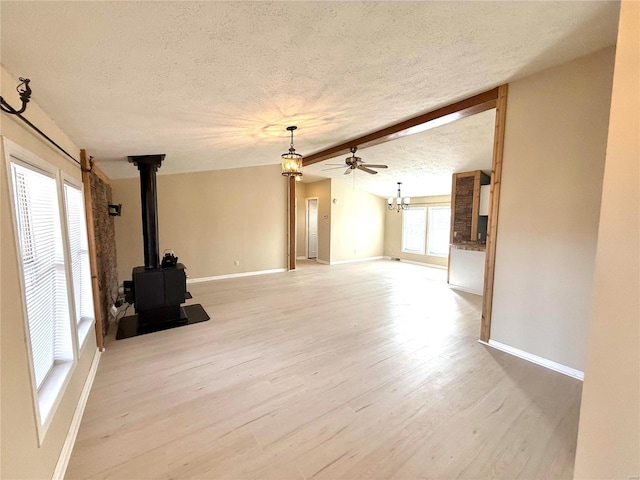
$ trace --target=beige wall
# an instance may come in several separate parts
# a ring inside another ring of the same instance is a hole
[[[318,198],[318,261],[326,263],[330,263],[331,257],[331,199],[331,180],[327,179],[320,181],[306,184],[305,189],[305,198]]]
[[[583,371],[597,234],[608,122],[614,51],[613,47],[542,72],[510,84],[506,118],[503,171],[498,224],[491,339],[576,369]]]
[[[593,290],[593,304],[574,473],[575,479],[637,478],[640,473],[640,308],[639,302],[640,282],[640,197],[639,193],[640,161],[639,133],[640,129],[640,75],[638,47],[640,43],[640,2],[625,1],[621,6],[609,129]]]
[[[57,462],[96,350],[95,336],[90,335],[73,373],[41,447],[38,447],[38,438],[28,361],[24,315],[21,300],[20,281],[6,166],[2,150],[2,164],[0,170],[0,224],[1,261],[0,284],[1,388],[1,456],[0,477],[4,479],[30,479],[51,478]],[[55,150],[21,121],[3,113],[0,133],[76,179],[81,179],[80,168]],[[33,99],[28,105],[26,116],[69,152],[79,158],[79,150],[72,142],[40,108]],[[1,95],[12,105],[19,106],[15,88],[19,82],[2,68]]]
[[[332,180],[331,185],[331,263],[383,256],[384,244],[386,200],[363,191],[355,189],[347,182]]]
[[[296,205],[297,209],[296,224],[296,257],[306,257],[306,205],[305,201],[306,195],[306,184],[301,182],[296,182]]]
[[[296,236],[297,240],[297,257],[306,257],[306,199],[318,198],[318,260],[327,263],[355,260],[383,255],[384,231],[384,200],[363,191],[355,190],[349,184],[328,179],[317,182],[296,184],[297,216]]]
[[[439,257],[402,252],[402,214],[394,210],[390,211],[385,207],[385,225],[384,248],[384,255],[390,257],[433,265],[443,266],[446,267],[448,261],[447,257]],[[441,196],[421,197],[411,197],[411,204],[415,206],[450,206],[451,202],[450,194]]]
[[[220,275],[286,268],[287,250],[287,180],[279,174],[279,165],[265,166],[161,176],[162,166],[157,177],[160,255],[166,249],[172,249],[187,269],[188,277],[195,279]],[[132,267],[144,264],[139,183],[138,178],[112,180],[113,202],[123,204],[121,217],[115,220],[119,282],[130,279]]]

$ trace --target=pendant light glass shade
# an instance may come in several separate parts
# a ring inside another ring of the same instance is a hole
[[[410,197],[402,197],[400,188],[402,183],[401,182],[397,182],[398,187],[397,192],[397,198],[389,197],[387,200],[387,208],[390,210],[395,210],[399,213],[400,211],[408,209],[410,205]],[[395,205],[393,204],[395,199]]]
[[[281,155],[281,159],[282,175],[289,177],[302,177],[302,166],[303,156],[295,152],[293,141],[293,131],[298,128],[295,126],[290,126],[286,129],[291,132],[291,141],[289,151]]]
[[[287,176],[302,176],[302,155],[295,153],[286,153],[281,156],[282,171],[282,175]]]

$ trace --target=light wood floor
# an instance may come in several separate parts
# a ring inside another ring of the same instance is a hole
[[[441,270],[385,260],[329,267],[305,262],[297,271],[189,285],[195,303],[203,303],[212,321],[121,341],[109,340],[99,368],[67,472],[67,479],[111,478],[116,479],[219,479],[506,478],[568,478],[572,476],[581,390],[581,382],[478,344],[481,297],[450,291]]]

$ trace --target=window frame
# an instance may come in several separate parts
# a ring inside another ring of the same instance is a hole
[[[423,206],[419,206],[415,207],[412,206],[407,209],[402,210],[402,223],[401,248],[401,252],[406,253],[418,255],[425,255],[426,251],[427,231],[427,208]],[[418,250],[407,248],[405,242],[405,216],[409,212],[422,212],[424,217],[424,232],[422,242],[422,246],[421,250]]]
[[[41,446],[50,427],[78,362],[79,355],[77,326],[75,320],[75,307],[73,302],[68,241],[68,232],[66,228],[66,208],[61,190],[63,183],[61,170],[33,153],[3,136],[4,156],[10,200],[14,247],[16,256],[20,283],[19,287],[23,321],[23,336],[28,354],[28,362],[33,402],[32,406],[37,428],[38,446]],[[12,163],[50,177],[56,182],[55,190],[57,199],[63,251],[65,280],[67,292],[68,317],[71,346],[71,359],[52,365],[39,388],[37,388],[26,298],[26,288],[23,259],[20,250],[19,222],[16,213],[16,194],[13,180]]]
[[[93,318],[78,322],[76,321],[78,314],[75,310],[75,296],[76,294],[73,279],[72,263],[68,224],[67,223],[68,217],[65,186],[69,186],[78,190],[83,200],[81,214],[85,224],[85,233],[88,237],[88,227],[84,205],[84,187],[82,182],[61,171],[59,187],[59,196],[64,209],[61,212],[61,222],[63,230],[63,238],[65,242],[65,255],[69,256],[67,263],[66,261],[68,290],[70,297],[70,313],[76,334],[75,341],[80,355],[83,352],[90,334],[92,325],[95,325],[95,312],[93,294],[94,294],[91,281],[88,286],[92,296]],[[89,257],[89,279],[91,277],[90,254],[87,237],[87,254]]]
[[[426,241],[426,255],[434,257],[445,258],[449,257],[449,248],[447,248],[445,253],[431,253],[430,246],[430,240],[432,236],[430,235],[430,231],[432,223],[431,217],[432,213],[431,214],[432,210],[443,209],[449,209],[450,216],[449,229],[446,231],[447,245],[449,244],[450,231],[451,219],[451,205],[444,204],[440,205],[430,205],[427,209]]]

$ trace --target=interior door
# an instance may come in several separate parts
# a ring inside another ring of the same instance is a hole
[[[307,237],[308,241],[307,258],[312,259],[316,259],[318,254],[318,199],[307,199]]]

